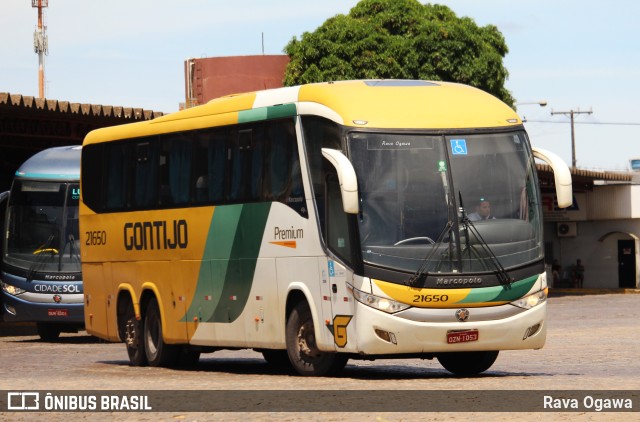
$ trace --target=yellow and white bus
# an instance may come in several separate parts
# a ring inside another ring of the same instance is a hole
[[[250,348],[262,352],[268,362],[292,365],[301,375],[324,375],[341,370],[349,359],[404,358],[437,358],[446,369],[457,374],[477,374],[491,367],[501,349],[539,349],[545,344],[547,283],[544,272],[541,206],[534,157],[541,158],[554,167],[559,206],[571,204],[571,178],[567,166],[553,153],[532,149],[520,119],[510,107],[480,90],[453,83],[397,80],[368,80],[312,84],[223,97],[203,105],[148,121],[93,131],[85,139],[82,150],[80,222],[85,301],[85,323],[89,333],[110,341],[124,340],[132,365],[162,366],[197,360],[200,353],[224,349]],[[471,217],[479,200],[490,203],[491,217],[479,220]]]

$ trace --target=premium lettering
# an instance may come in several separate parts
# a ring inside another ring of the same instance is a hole
[[[278,227],[274,227],[274,240],[291,240],[300,239],[304,237],[303,229],[296,229],[295,230],[293,226],[289,229],[282,229]]]
[[[175,220],[171,221],[150,221],[130,223],[125,223],[124,228],[124,245],[126,250],[147,250],[184,249],[188,247],[188,229],[186,220]]]

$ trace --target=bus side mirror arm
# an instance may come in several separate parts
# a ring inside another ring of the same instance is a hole
[[[558,205],[561,208],[566,208],[572,205],[573,201],[572,183],[570,170],[563,160],[557,155],[547,150],[541,149],[536,147],[532,147],[533,156],[542,160],[548,164],[553,170],[556,189],[556,193]]]
[[[322,154],[334,167],[336,169],[339,181],[343,205],[344,212],[350,214],[358,214],[359,210],[357,179],[353,166],[349,160],[341,151],[327,148],[322,148]]]

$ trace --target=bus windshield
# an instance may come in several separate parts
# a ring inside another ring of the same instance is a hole
[[[496,272],[540,261],[543,256],[539,196],[536,186],[533,158],[524,131],[482,134],[466,134],[451,136],[399,133],[370,133],[354,132],[349,135],[349,148],[353,165],[358,176],[361,205],[358,221],[363,261],[368,264],[407,272],[444,273],[469,273]]]
[[[5,263],[15,267],[27,270],[29,275],[39,272],[80,272],[80,265],[78,223],[79,183],[16,180],[13,185],[8,206]]]

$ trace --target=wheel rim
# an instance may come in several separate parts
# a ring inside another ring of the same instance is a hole
[[[135,320],[132,318],[127,321],[125,328],[125,342],[127,346],[132,347],[137,347],[136,338],[136,325]]]
[[[297,338],[298,351],[301,359],[305,362],[312,363],[320,356],[320,352],[317,348],[315,340],[315,334],[312,320],[308,320],[299,327]]]

